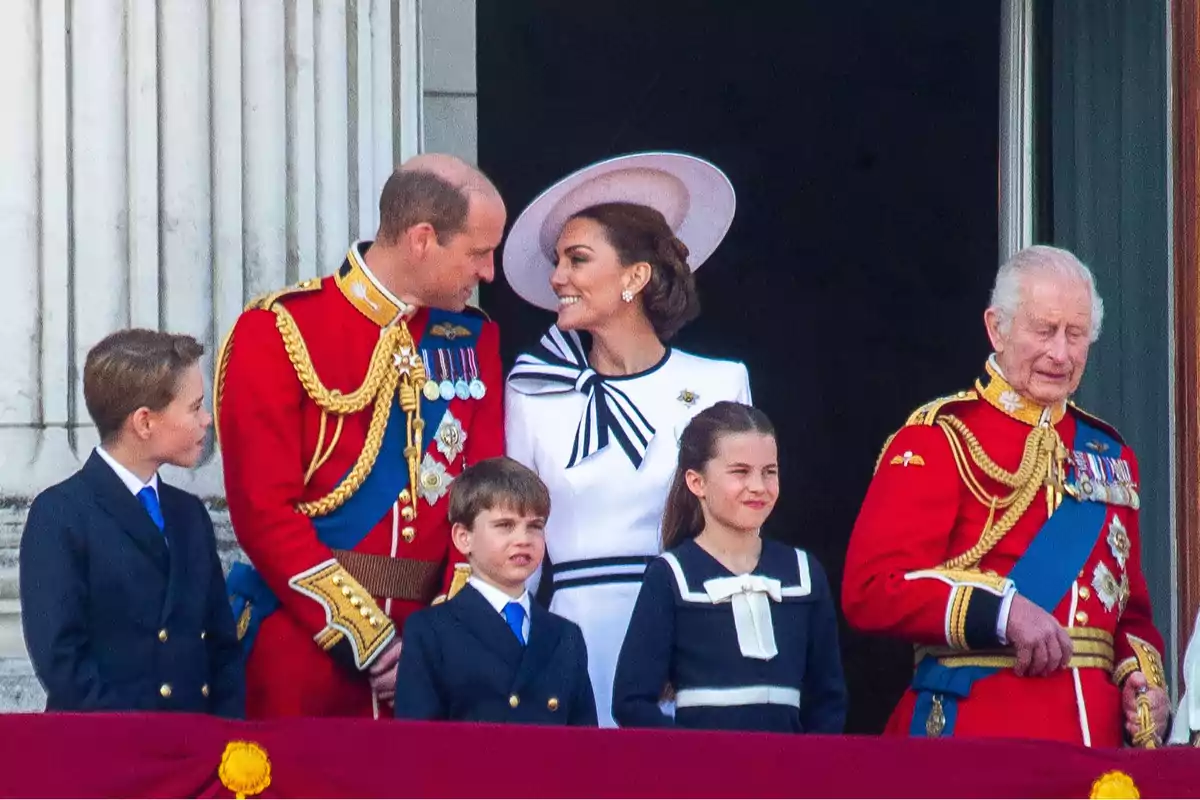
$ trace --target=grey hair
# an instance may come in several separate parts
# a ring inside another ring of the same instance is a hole
[[[1069,251],[1047,245],[1034,245],[1021,250],[1015,254],[999,268],[991,295],[990,305],[997,313],[997,323],[1001,333],[1007,334],[1021,303],[1021,289],[1023,277],[1035,274],[1050,274],[1081,281],[1087,285],[1091,300],[1091,329],[1089,333],[1090,341],[1095,342],[1099,337],[1104,310],[1103,302],[1096,289],[1094,276],[1090,269]]]

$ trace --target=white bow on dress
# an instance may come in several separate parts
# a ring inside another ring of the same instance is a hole
[[[743,656],[763,660],[770,660],[778,654],[773,628],[770,601],[780,602],[782,598],[782,586],[779,580],[758,575],[745,575],[710,579],[702,584],[712,604],[731,602],[740,650]]]

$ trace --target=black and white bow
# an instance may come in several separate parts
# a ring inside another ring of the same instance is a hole
[[[524,394],[535,395],[577,391],[588,397],[584,413],[578,425],[567,469],[574,467],[585,459],[609,446],[611,439],[615,439],[636,469],[640,467],[655,429],[624,392],[598,374],[588,366],[582,343],[577,333],[552,327],[542,338],[534,351],[519,356],[508,380],[514,389]]]

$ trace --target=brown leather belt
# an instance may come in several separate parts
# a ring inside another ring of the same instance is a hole
[[[1067,633],[1073,644],[1073,654],[1066,668],[1099,668],[1111,672],[1114,667],[1114,647],[1112,634],[1103,629],[1083,627],[1067,628]],[[941,647],[917,647],[915,653],[917,662],[927,656],[935,657],[943,666],[962,667],[973,666],[999,668],[1013,668],[1017,663],[1012,649],[964,651]]]
[[[378,597],[391,598],[428,604],[435,598],[439,590],[442,565],[438,563],[334,549],[333,553],[340,565],[371,594]]]

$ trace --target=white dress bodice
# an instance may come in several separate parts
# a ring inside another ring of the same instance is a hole
[[[657,366],[633,376],[599,379],[616,390],[618,413],[628,413],[634,428],[653,427],[642,454],[631,455],[613,435],[606,446],[568,466],[586,438],[593,446],[599,434],[595,423],[596,403],[589,404],[589,389],[566,384],[559,390],[536,394],[517,388],[523,366],[519,361],[506,388],[506,449],[509,456],[533,469],[549,488],[552,509],[546,527],[547,552],[554,569],[556,586],[550,610],[581,625],[588,649],[589,665],[601,724],[611,726],[611,689],[617,658],[633,608],[644,566],[608,564],[564,572],[574,562],[660,554],[661,546],[660,526],[665,500],[677,462],[679,437],[693,415],[721,400],[751,403],[747,369],[741,362],[707,359],[671,348]],[[556,588],[563,577],[611,581]],[[581,421],[590,407],[591,413],[581,434]],[[536,589],[537,575],[530,586]]]

